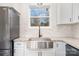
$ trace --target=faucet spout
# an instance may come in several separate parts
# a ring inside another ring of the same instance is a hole
[[[39,26],[39,38],[43,36],[41,34],[40,31],[41,33],[40,28],[40,24]]]

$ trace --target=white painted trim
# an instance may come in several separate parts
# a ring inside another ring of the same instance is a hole
[[[51,14],[50,11],[50,5],[45,5],[40,8],[49,8],[49,16],[46,16],[47,17],[49,18],[49,26],[41,26],[41,28],[45,28],[48,29],[46,28],[50,29],[51,28],[50,19],[51,18],[50,15]],[[29,25],[29,28],[32,29],[38,29],[38,26],[33,27],[35,26],[32,27],[30,23],[31,22],[30,17],[31,19],[30,12],[30,8],[33,7],[31,8],[36,7],[38,6],[35,5],[29,5],[29,23],[28,21]],[[41,17],[43,16],[38,16]],[[44,16],[44,17],[45,17],[45,16]]]

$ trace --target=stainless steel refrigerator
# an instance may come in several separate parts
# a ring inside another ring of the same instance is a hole
[[[19,14],[20,16],[19,12],[17,12],[14,8],[5,6],[0,6],[0,56],[13,56],[14,52],[14,39],[19,38],[19,19],[20,17]]]

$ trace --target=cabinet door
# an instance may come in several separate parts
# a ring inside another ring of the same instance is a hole
[[[53,48],[51,49],[47,49],[42,51],[42,56],[55,56],[55,52]]]
[[[28,50],[27,48],[26,56],[38,56],[38,51],[30,50],[31,49]]]
[[[55,55],[58,56],[65,56],[66,54],[65,43],[63,42],[55,42]]]
[[[25,54],[25,43],[23,42],[14,42],[14,56],[24,56]]]
[[[25,52],[25,56],[38,56],[38,51],[33,49],[28,48],[27,43],[26,45]]]
[[[58,4],[57,7],[57,19],[59,20],[60,24],[66,24],[71,22],[72,20],[72,4],[70,3],[61,3],[63,4]]]
[[[78,22],[79,20],[79,3],[74,3],[73,6],[73,22]]]

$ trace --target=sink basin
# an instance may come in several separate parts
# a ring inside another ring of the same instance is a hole
[[[30,38],[27,43],[27,48],[32,49],[46,49],[53,48],[53,41],[49,38]]]

